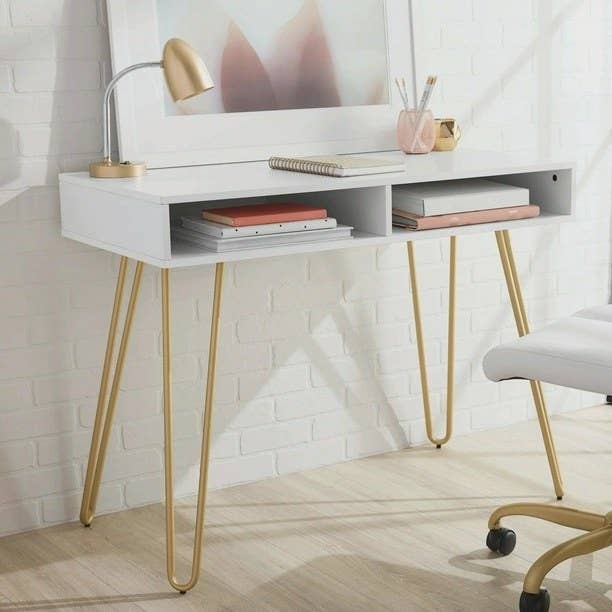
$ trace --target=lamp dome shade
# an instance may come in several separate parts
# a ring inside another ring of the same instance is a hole
[[[163,53],[163,67],[166,80],[170,93],[175,102],[185,100],[201,94],[213,88],[214,83],[203,60],[189,44],[179,38],[173,38],[166,43]]]

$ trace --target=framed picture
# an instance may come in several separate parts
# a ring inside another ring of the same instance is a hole
[[[120,153],[123,160],[146,160],[150,168],[261,160],[274,155],[298,155],[365,152],[397,149],[395,125],[402,101],[394,85],[395,76],[406,76],[412,93],[414,75],[410,0],[192,0],[107,0],[112,61],[114,73],[132,64],[159,59],[166,40],[176,37],[184,39],[201,55],[216,84],[215,89],[185,102],[175,103],[168,95],[161,69],[136,72],[118,86],[116,97]]]

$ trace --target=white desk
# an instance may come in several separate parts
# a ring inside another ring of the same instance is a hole
[[[510,157],[498,153],[462,151],[407,157],[400,153],[385,153],[386,157],[397,157],[406,161],[406,172],[341,179],[270,170],[265,162],[156,170],[141,178],[110,180],[92,179],[85,172],[60,175],[62,236],[121,255],[121,261],[107,345],[80,520],[88,527],[94,518],[97,497],[144,264],[161,268],[162,292],[163,371],[168,579],[174,588],[184,593],[195,586],[199,577],[202,543],[224,263],[269,257],[407,242],[427,432],[430,440],[440,448],[452,436],[454,369],[454,335],[456,238],[474,233],[495,232],[519,335],[530,332],[510,242],[509,229],[568,221],[574,214],[574,168],[572,164],[529,160],[521,156]],[[216,264],[210,348],[192,574],[188,581],[180,584],[175,575],[172,421],[170,355],[170,269]],[[220,206],[225,201],[280,201],[288,198],[325,205],[330,215],[355,228],[354,239],[261,248],[220,254],[171,239],[171,222],[182,213]],[[485,177],[530,189],[532,202],[541,206],[542,214],[540,218],[419,232],[392,228],[392,188],[407,183]],[[416,240],[451,237],[447,428],[444,437],[438,439],[433,434],[414,249]],[[563,496],[562,483],[540,383],[531,385],[557,496]],[[114,351],[129,259],[136,261],[134,276],[116,361]]]

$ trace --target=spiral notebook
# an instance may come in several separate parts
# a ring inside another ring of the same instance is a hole
[[[319,156],[298,158],[274,157],[270,158],[269,165],[273,169],[335,177],[346,177],[367,175],[383,173],[404,172],[406,168],[404,161],[375,157],[363,157],[347,155],[332,155],[330,156]]]

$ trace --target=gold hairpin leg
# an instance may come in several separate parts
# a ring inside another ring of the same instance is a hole
[[[86,526],[90,526],[94,517],[107,448],[111,431],[125,357],[127,351],[133,319],[141,282],[143,266],[142,262],[136,262],[131,293],[126,313],[122,336],[112,381],[110,394],[106,403],[108,384],[111,371],[117,330],[125,284],[128,262],[127,257],[121,257],[119,270],[102,374],[87,469],[80,515],[81,522]]]
[[[495,232],[501,261],[505,276],[509,295],[515,319],[518,333],[520,337],[529,334],[529,327],[520,284],[508,230],[503,230]],[[558,460],[547,411],[541,383],[537,381],[530,381],[532,394],[544,442],[556,494],[558,499],[562,499],[564,493],[563,486]]]
[[[211,430],[220,315],[223,281],[224,263],[218,263],[216,269],[212,315],[208,367],[204,411],[204,419],[196,519],[191,574],[190,579],[185,583],[180,583],[176,577],[175,548],[175,526],[173,468],[172,414],[170,323],[170,296],[169,269],[162,270],[162,324],[163,346],[163,387],[165,458],[166,529],[167,557],[167,567],[168,579],[172,587],[181,593],[185,593],[193,588],[198,582],[201,564],[202,546],[211,438]]]
[[[433,444],[440,448],[451,439],[453,431],[454,395],[455,324],[456,296],[456,257],[457,249],[456,236],[451,236],[450,242],[449,291],[448,340],[447,393],[446,426],[446,434],[441,438],[436,438],[433,432],[430,397],[420,303],[414,248],[413,242],[407,242],[414,314],[417,339],[418,356],[427,436]]]

